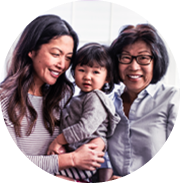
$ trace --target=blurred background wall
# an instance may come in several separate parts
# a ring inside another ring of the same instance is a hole
[[[108,45],[116,38],[121,27],[128,24],[149,23],[153,25],[156,29],[165,43],[169,52],[170,62],[167,74],[164,79],[164,83],[171,86],[175,86],[180,88],[180,2],[176,1],[128,1],[76,1],[56,1],[50,2],[46,1],[42,2],[19,2],[4,2],[0,2],[0,39],[1,69],[3,65],[3,72],[1,72],[1,82],[6,74],[4,68],[7,61],[3,62],[10,47],[13,51],[13,45],[11,48],[11,45],[17,36],[24,28],[28,24],[36,17],[45,14],[56,14],[70,23],[79,36],[80,42],[79,46],[92,41]]]

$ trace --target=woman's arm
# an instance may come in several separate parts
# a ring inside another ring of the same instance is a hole
[[[27,179],[31,178],[36,179],[44,179],[48,178],[49,179],[54,178],[54,173],[58,172],[58,157],[57,155],[45,156],[30,156],[25,153],[18,145],[16,137],[14,132],[14,128],[8,125],[5,125],[6,139],[6,157],[8,160],[7,164],[8,170],[8,176],[9,176],[14,179]]]
[[[67,142],[65,138],[64,137],[63,133],[62,133],[58,135],[51,143],[48,148],[47,155],[57,154],[61,154],[66,152],[65,148],[62,146],[68,143]]]
[[[8,178],[7,175],[6,161],[5,154],[6,154],[5,149],[5,135],[2,123],[2,119],[1,108],[0,109],[0,126],[1,124],[0,129],[1,129],[0,134],[0,141],[1,141],[0,145],[1,149],[1,155],[0,160],[1,158],[0,168],[1,166],[0,171],[1,169],[0,174],[0,179],[6,179]]]
[[[105,143],[102,138],[98,137],[94,139],[89,142],[88,144],[95,144],[98,146],[94,149],[97,151],[103,151],[105,147]],[[56,145],[60,147],[63,145],[67,144],[67,142],[62,132],[61,134],[56,137],[53,141],[50,146],[52,145],[53,148],[53,146],[55,147]],[[56,154],[60,154],[58,151],[58,149],[53,149],[56,150]],[[50,153],[46,153],[49,154],[50,156]],[[50,147],[49,148],[50,150]]]
[[[101,164],[104,160],[103,158],[104,154],[102,151],[98,151],[96,150],[97,146],[96,144],[86,144],[82,146],[75,151],[74,152],[57,155],[49,155],[51,156],[43,155],[37,155],[33,156],[29,155],[26,155],[31,161],[44,170],[52,174],[56,173],[60,170],[64,169],[68,167],[75,167],[80,169],[93,170],[98,167],[100,167],[100,162]],[[20,148],[17,142],[16,136],[14,131],[14,127],[9,125],[7,125],[8,130],[16,144]],[[26,154],[25,151],[24,154]]]
[[[96,144],[86,144],[82,146],[75,151],[74,152],[57,155],[43,155],[31,156],[27,155],[28,158],[36,165],[49,173],[53,174],[58,172],[60,170],[65,169],[71,167],[75,167],[80,169],[93,170],[98,167],[100,167],[100,163],[101,163],[105,160],[103,159],[104,153],[101,151],[94,150],[98,147],[97,146]],[[17,144],[16,136],[14,130],[14,128],[10,126],[7,126],[8,130],[16,144]]]
[[[91,143],[89,144],[85,144],[80,147],[74,151],[70,153],[60,154],[59,157],[59,170],[65,169],[66,168],[75,167],[79,169],[86,170],[90,170],[92,171],[96,169],[97,168],[99,168],[104,161],[103,156],[104,156],[104,152],[96,150],[97,146],[96,144]]]
[[[180,177],[179,171],[180,163],[180,156],[179,152],[180,146],[180,92],[177,92],[172,99],[170,105],[168,118],[167,133],[167,149],[168,157],[167,161],[168,165],[168,178],[175,179],[179,179]]]

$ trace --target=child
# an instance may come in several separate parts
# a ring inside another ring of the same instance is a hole
[[[81,48],[78,51],[75,61],[72,66],[71,70],[73,75],[75,79],[76,84],[81,90],[79,95],[72,98],[71,102],[69,104],[62,112],[61,116],[60,129],[62,133],[51,143],[49,147],[48,154],[57,154],[61,152],[72,151],[76,149],[80,146],[86,143],[93,143],[92,140],[96,138],[101,137],[104,143],[98,144],[96,150],[105,151],[107,150],[107,143],[106,138],[110,137],[114,132],[116,126],[120,119],[115,112],[115,108],[112,102],[104,93],[108,93],[112,91],[114,85],[113,81],[112,64],[111,60],[108,54],[107,48],[97,43],[90,43],[85,45]],[[100,181],[106,181],[110,179],[112,175],[112,169],[108,167],[107,168],[99,169],[100,172],[99,175],[102,175],[102,170],[104,176],[100,176]],[[72,177],[76,179],[87,178],[82,175],[78,177],[79,171],[76,176]],[[71,177],[70,173],[66,170],[65,176]],[[67,150],[63,149],[63,145],[66,145],[66,149]],[[92,176],[92,171],[88,177]],[[87,174],[88,170],[84,172]],[[108,83],[109,87],[106,87]]]

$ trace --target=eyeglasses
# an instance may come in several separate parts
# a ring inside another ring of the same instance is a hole
[[[122,54],[119,54],[117,55],[119,63],[124,64],[128,64],[132,63],[133,59],[135,59],[138,64],[143,65],[149,65],[153,58],[153,56],[147,55],[142,55],[134,56]]]

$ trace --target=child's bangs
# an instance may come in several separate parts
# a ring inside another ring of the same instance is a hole
[[[104,59],[102,56],[103,55],[97,55],[99,54],[93,55],[94,54],[90,55],[90,54],[83,57],[80,59],[79,58],[79,63],[82,67],[82,65],[86,65],[90,67],[98,66],[101,67],[106,67],[105,57]]]

